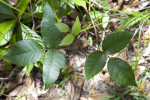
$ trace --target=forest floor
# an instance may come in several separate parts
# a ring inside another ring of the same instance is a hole
[[[138,82],[138,87],[130,86],[126,86],[120,85],[114,82],[111,78],[106,67],[98,74],[88,81],[85,78],[85,74],[84,69],[85,61],[88,55],[94,51],[96,51],[96,38],[94,34],[95,29],[91,29],[87,31],[81,32],[75,40],[69,47],[65,46],[59,50],[66,56],[67,65],[60,75],[59,78],[48,90],[44,91],[44,87],[42,77],[42,72],[35,67],[29,75],[25,76],[26,67],[19,67],[14,65],[13,69],[8,71],[4,70],[5,63],[1,58],[0,63],[0,96],[1,94],[0,100],[5,100],[5,99],[9,100],[17,98],[17,100],[150,100],[150,40],[150,25],[146,20],[142,25],[140,29],[128,45],[121,54],[118,53],[112,56],[116,57],[116,56],[126,61],[134,68],[135,64],[138,58],[138,63],[136,72],[135,77],[137,84]],[[115,32],[118,28],[122,26],[121,22],[118,18],[121,16],[127,16],[125,15],[116,15],[111,18],[112,22],[110,22],[105,30],[101,30],[101,27],[99,26],[96,27],[96,31],[98,32],[99,37],[104,37],[100,39],[102,39],[110,33]],[[119,8],[122,6],[115,2],[109,2],[112,8],[116,4],[116,9],[125,11],[129,11],[133,12],[133,10],[141,12],[145,10],[144,8],[149,9],[150,5],[150,0],[136,0],[139,2],[131,8]],[[82,27],[86,21],[80,14],[78,10],[74,9],[71,14],[60,19],[59,21],[67,24],[71,26],[75,20],[76,16],[81,16],[80,20],[81,20]],[[141,22],[137,22],[130,30],[131,32],[135,32]],[[110,12],[110,14],[114,14],[116,12]],[[127,2],[129,0],[123,0]],[[99,23],[96,20],[95,23]],[[129,4],[124,4],[125,6]]]

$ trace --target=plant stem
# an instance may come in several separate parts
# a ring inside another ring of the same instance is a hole
[[[55,9],[54,5],[53,0],[51,0],[53,12],[55,13],[56,18],[58,22],[59,23],[60,23],[57,15]]]

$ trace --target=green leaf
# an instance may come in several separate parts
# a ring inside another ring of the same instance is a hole
[[[44,40],[46,46],[50,48],[55,48],[60,44],[61,40],[61,34],[60,32],[55,25],[56,22],[57,24],[57,21],[54,13],[52,9],[48,3],[46,1],[46,4],[44,8],[43,14],[43,18],[41,24],[41,31],[43,39],[43,42]]]
[[[77,17],[75,22],[72,28],[72,34],[76,35],[75,36],[79,34],[81,29],[81,27],[80,22],[78,17]]]
[[[34,40],[23,40],[18,42],[8,49],[9,50],[5,53],[4,58],[5,59],[6,59],[15,64],[21,66],[25,66],[30,65],[38,61],[42,56],[44,51],[41,49],[43,49],[41,45],[40,45]]]
[[[0,48],[0,59],[2,59],[2,58],[6,52],[6,49],[4,48]]]
[[[103,3],[102,4],[104,12],[109,11],[110,8],[108,3],[107,0],[103,0]]]
[[[18,16],[22,15],[28,6],[28,5],[30,1],[31,0],[18,0],[18,4],[17,2],[18,6],[17,8],[21,11],[19,12],[18,12],[17,16]]]
[[[0,46],[6,44],[10,39],[13,31],[13,27],[15,23],[16,20],[9,20],[11,21],[7,21],[0,24]]]
[[[68,2],[68,6],[72,8],[73,9],[75,9],[75,5],[73,1],[71,0]]]
[[[73,34],[68,34],[68,36],[67,34],[61,42],[59,46],[65,45],[69,45],[73,42],[75,37],[74,38]]]
[[[137,85],[135,81],[135,77],[131,67],[128,63],[118,58],[110,58],[108,62],[108,67],[107,65],[109,73],[112,79],[113,80],[118,83],[122,85],[130,85],[137,86]]]
[[[67,9],[67,4],[65,4],[61,6],[59,10],[58,17],[59,15],[59,18],[63,16]]]
[[[3,65],[4,70],[11,70],[12,68],[12,63],[11,63],[7,61],[5,61],[4,66]]]
[[[53,5],[56,11],[58,8],[59,10],[61,3],[62,5],[61,0],[46,0],[52,8]]]
[[[63,23],[55,23],[55,24],[59,31],[64,32],[68,32],[69,30],[69,28],[67,24]]]
[[[103,13],[99,11],[91,11],[91,15],[93,19],[99,18],[102,17]],[[89,14],[88,13],[85,18],[91,19],[90,18]]]
[[[104,29],[107,28],[109,21],[109,15],[107,14],[106,13],[102,19],[102,23],[104,24],[102,24]]]
[[[0,19],[12,19],[16,18],[16,17],[11,8],[0,1]],[[3,0],[5,2],[8,0]]]
[[[21,27],[21,32],[22,30],[21,34],[22,32],[22,39],[34,39],[35,40],[44,47],[44,44],[40,36],[34,31],[27,26],[22,23],[20,23]]]
[[[59,17],[60,18],[64,16],[69,15],[71,13],[72,9],[67,2],[66,4],[65,4],[61,7],[60,7],[58,15]]]
[[[104,67],[106,63],[106,55],[104,54],[100,51],[98,51],[91,53],[87,58],[85,64],[85,75],[87,80],[91,79],[93,77],[101,71]]]
[[[32,16],[30,16],[25,14],[21,16],[21,22],[25,24],[29,24],[32,23]],[[35,14],[34,13],[34,15],[35,15]],[[37,16],[37,15],[36,14],[36,16]],[[41,18],[42,18],[42,17],[41,16]]]
[[[28,76],[28,75],[32,70],[34,67],[34,65],[32,64],[27,66],[26,67],[26,76]]]
[[[103,40],[102,47],[103,51],[104,51],[108,54],[114,54],[118,52],[124,48],[126,47],[126,46],[130,41],[134,34],[135,33],[130,32],[120,31],[116,32],[110,34]]]
[[[82,0],[73,0],[73,1],[76,5],[84,7],[86,9],[87,9],[86,5],[86,1]]]
[[[57,50],[50,49],[50,50],[46,52],[45,59],[43,66],[43,79],[45,86],[45,90],[49,88],[58,78],[61,68],[62,69],[66,66],[65,59],[64,55],[59,51]]]

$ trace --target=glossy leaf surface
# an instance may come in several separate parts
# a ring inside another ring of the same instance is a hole
[[[54,13],[50,5],[46,2],[46,4],[44,8],[43,15],[43,17],[41,25],[41,31],[43,39],[43,42],[44,40],[46,46],[50,48],[56,48],[59,44],[61,41],[61,34],[60,32],[55,25],[56,22],[57,24],[57,21]]]
[[[110,75],[113,80],[117,83],[124,85],[130,85],[137,86],[136,82],[135,81],[135,77],[131,67],[128,63],[124,61],[119,58],[110,58],[108,62],[108,66],[107,67]]]
[[[43,66],[43,80],[45,85],[45,89],[48,89],[57,79],[59,75],[60,71],[60,69],[63,69],[66,65],[65,58],[64,56],[60,51],[51,49],[50,50],[46,52],[45,59]]]
[[[34,39],[35,40],[44,47],[44,44],[41,38],[41,36],[40,36],[34,31],[27,26],[22,23],[20,23],[21,27],[21,31],[22,39]]]
[[[102,47],[103,51],[104,51],[108,54],[114,54],[118,52],[124,48],[126,47],[126,46],[130,41],[134,34],[132,32],[118,31],[119,32],[115,32],[110,34],[103,40]]]
[[[0,46],[6,44],[10,39],[13,31],[13,27],[15,23],[15,20],[9,20],[11,21],[6,21],[0,24]]]
[[[30,65],[38,61],[42,56],[44,51],[42,50],[43,48],[34,40],[24,40],[20,41],[15,44],[11,47],[10,47],[4,56],[4,58],[8,60],[17,65],[21,66],[25,66]]]
[[[104,67],[106,63],[106,55],[104,54],[100,51],[98,51],[91,53],[87,58],[85,64],[85,75],[87,80],[91,79],[93,77],[101,71]]]

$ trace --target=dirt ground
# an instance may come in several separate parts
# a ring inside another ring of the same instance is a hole
[[[138,37],[141,31],[140,41],[139,43],[138,58],[139,60],[135,76],[136,81],[139,87],[129,86],[123,86],[116,83],[112,80],[110,76],[106,67],[99,73],[90,80],[88,82],[85,78],[85,74],[84,69],[85,61],[88,55],[93,52],[97,50],[96,43],[96,38],[94,34],[95,29],[91,29],[87,31],[81,32],[80,34],[70,46],[66,46],[58,49],[66,56],[67,65],[65,69],[61,71],[59,78],[49,89],[45,91],[42,78],[42,72],[36,66],[28,76],[25,75],[26,67],[22,67],[14,65],[12,65],[12,70],[7,70],[9,71],[4,70],[5,63],[1,58],[0,63],[0,100],[15,100],[13,99],[20,100],[150,100],[150,41],[149,43],[150,35],[150,27],[149,23],[145,21],[141,30],[137,32],[137,33],[131,41],[130,43],[124,50],[121,54],[119,53],[112,56],[118,57],[128,62],[133,68],[136,61],[136,56],[138,45],[138,41],[139,41]],[[109,23],[107,29],[103,30],[98,26],[96,27],[99,37],[103,37],[100,39],[102,40],[109,34],[116,31],[121,25],[120,19],[116,18],[121,16],[116,15],[116,17],[110,18],[114,20],[113,22]],[[71,14],[71,15],[63,17],[64,18],[58,19],[62,22],[67,24],[71,27],[75,20],[76,16],[81,16],[80,20],[82,26],[88,21],[83,19],[79,12],[75,9]],[[146,0],[139,0],[138,6],[130,8],[130,11],[135,10],[139,11],[142,9],[143,11],[145,7],[150,7],[150,1]],[[121,9],[119,4],[115,2],[111,3],[113,1],[109,0],[111,6],[117,9]],[[140,23],[136,23],[130,30],[131,32],[135,32]],[[93,45],[91,46],[88,41],[91,36],[93,40]],[[142,2],[148,2],[147,5],[142,8]],[[147,45],[144,47],[145,40]],[[129,1],[128,3],[123,5],[128,5]],[[101,41],[99,41],[99,42],[101,46]],[[125,0],[126,2],[129,0]],[[124,8],[125,10],[129,10]],[[141,51],[142,53],[140,57]],[[116,3],[116,7],[115,4]]]

